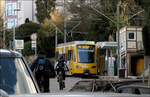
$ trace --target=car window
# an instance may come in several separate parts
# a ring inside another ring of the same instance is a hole
[[[1,78],[0,83],[0,89],[2,89],[8,93],[9,94],[16,94],[33,93],[37,93],[35,86],[31,78],[31,77],[28,72],[22,59],[20,58],[8,57],[4,57],[6,58],[0,58],[0,80]]]

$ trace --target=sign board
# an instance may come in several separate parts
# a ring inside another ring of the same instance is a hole
[[[96,45],[100,48],[104,48],[117,47],[118,45],[118,43],[116,42],[97,42]]]
[[[37,40],[37,35],[38,34],[35,33],[31,34],[30,38],[32,39],[30,40]]]
[[[15,40],[15,49],[24,49],[24,40]]]
[[[36,40],[33,40],[32,43],[32,48],[36,48]]]

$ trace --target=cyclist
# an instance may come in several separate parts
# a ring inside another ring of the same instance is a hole
[[[66,78],[65,71],[68,70],[69,70],[67,64],[64,59],[63,56],[60,56],[58,60],[55,65],[56,75],[57,73],[57,79],[59,76],[60,71],[61,72],[63,79],[62,80],[64,84],[63,83],[64,86],[63,87],[65,88],[65,76]],[[57,81],[59,82],[59,78]]]

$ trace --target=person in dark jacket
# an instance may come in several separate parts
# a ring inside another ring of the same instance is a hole
[[[66,76],[65,73],[66,69],[68,72],[68,69],[69,71],[68,66],[63,57],[64,56],[60,56],[58,60],[55,65],[55,69],[57,74],[56,74],[57,76],[59,72],[62,72],[63,78],[64,81]]]
[[[32,69],[30,70],[36,74],[34,75],[36,79],[41,92],[50,92],[49,85],[49,78],[54,77],[55,77],[55,74],[54,67],[50,61],[46,58],[46,56],[40,53],[37,57],[33,62],[30,68]]]

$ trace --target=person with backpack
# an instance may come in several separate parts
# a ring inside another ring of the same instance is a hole
[[[54,67],[51,62],[47,59],[45,55],[41,54],[39,54],[35,60],[33,62],[30,68],[31,68],[31,71],[34,72],[35,76],[34,74],[36,80],[41,92],[50,92],[49,85],[49,78],[54,78],[55,76],[55,72]]]
[[[63,56],[60,56],[58,60],[55,65],[55,69],[58,80],[57,80],[59,83],[59,76],[61,75],[59,75],[61,71],[62,76],[62,80],[64,84],[63,83],[64,86],[63,87],[65,88],[65,80],[66,76],[65,71],[68,70],[69,70],[67,64],[64,59]],[[60,85],[60,87],[61,87],[61,86]]]

